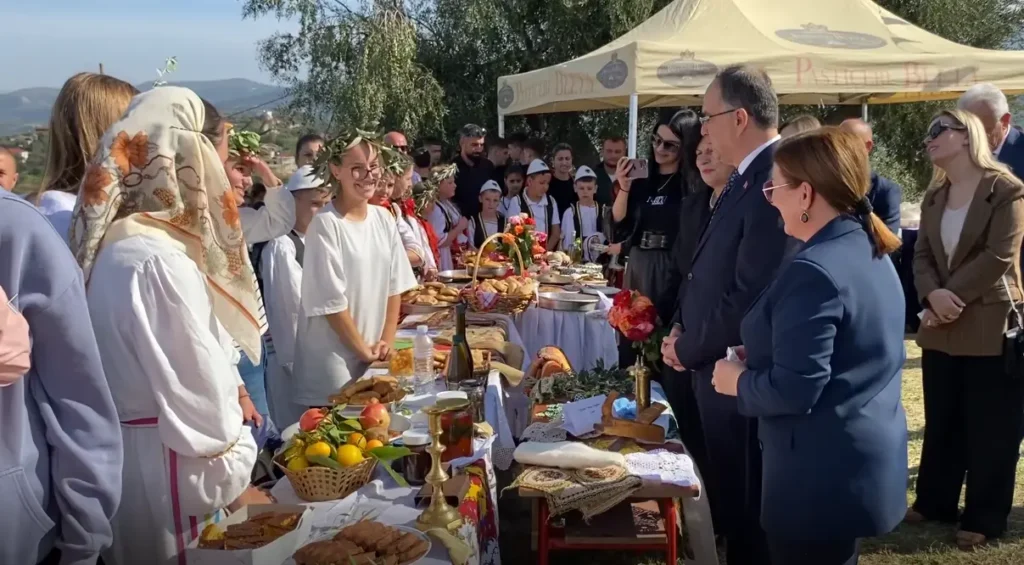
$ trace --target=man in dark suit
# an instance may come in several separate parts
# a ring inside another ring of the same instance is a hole
[[[751,565],[769,562],[759,521],[761,488],[760,458],[755,421],[738,415],[736,400],[716,393],[711,381],[715,361],[726,357],[727,348],[740,345],[739,326],[747,309],[773,278],[786,253],[787,239],[778,213],[765,198],[761,189],[771,177],[773,150],[778,141],[778,101],[767,74],[757,68],[736,66],[722,70],[706,91],[703,106],[703,132],[722,161],[737,168],[711,212],[711,217],[697,242],[689,272],[684,276],[686,291],[679,301],[678,323],[662,346],[663,361],[676,370],[691,369],[694,373],[694,386],[704,431],[710,469],[703,474],[717,477],[711,498],[717,501],[721,528],[727,540],[727,561]]]
[[[999,161],[1009,166],[1014,174],[1019,178],[1024,178],[1024,136],[1019,128],[1014,126],[1007,99],[1003,92],[990,83],[976,84],[965,91],[958,101],[958,108],[975,114],[981,121],[985,129],[990,146]]]
[[[872,170],[871,177],[871,186],[868,193],[868,198],[871,203],[874,213],[883,221],[892,233],[898,236],[900,232],[900,207],[902,190],[900,186],[891,180]],[[864,142],[869,154],[874,148],[872,127],[864,120],[857,118],[851,118],[842,122],[841,128],[852,133],[857,136]]]

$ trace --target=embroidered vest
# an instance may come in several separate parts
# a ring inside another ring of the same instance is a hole
[[[553,218],[552,201],[550,196],[545,195],[545,204],[546,226],[545,234],[550,235],[551,231]],[[525,191],[519,193],[518,197],[520,205],[520,211],[527,214],[531,218],[535,218],[532,210],[525,196]]]
[[[482,246],[484,241],[490,234],[486,234],[486,227],[481,215],[479,213],[473,217],[474,225],[474,246],[479,250]],[[505,232],[505,217],[499,213],[497,216],[498,233]]]

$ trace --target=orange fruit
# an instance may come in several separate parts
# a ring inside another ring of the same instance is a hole
[[[383,442],[379,440],[374,439],[367,442],[364,449],[365,451],[369,451],[384,446]]]
[[[357,447],[362,450],[367,448],[367,440],[362,434],[355,432],[348,435],[346,443]]]

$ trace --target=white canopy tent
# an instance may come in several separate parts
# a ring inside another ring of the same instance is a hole
[[[1009,94],[1024,93],[1024,51],[994,51],[963,46],[920,29],[867,0],[677,0],[640,25],[604,47],[563,64],[498,79],[499,134],[504,135],[504,116],[629,108],[629,156],[636,154],[638,108],[699,105],[708,85],[721,68],[738,63],[760,66],[769,74],[782,104],[861,104],[866,118],[866,105],[955,98],[974,83],[991,82]]]

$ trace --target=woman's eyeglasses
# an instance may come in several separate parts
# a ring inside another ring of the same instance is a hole
[[[961,131],[966,130],[966,127],[962,125],[938,122],[934,122],[930,127],[927,133],[925,140],[926,143],[932,141],[940,136],[948,130]]]
[[[354,180],[359,181],[363,181],[372,178],[379,178],[381,170],[379,166],[375,166],[370,168],[361,165],[357,165],[350,168],[350,170]]]
[[[781,188],[790,186],[794,183],[788,183],[776,185],[772,180],[768,180],[763,186],[762,191],[766,199],[769,203],[773,203],[773,191],[778,188]]]
[[[680,147],[680,142],[676,141],[665,140],[657,135],[652,135],[651,142],[653,148],[657,149],[660,147],[666,151],[673,152],[677,151]]]

